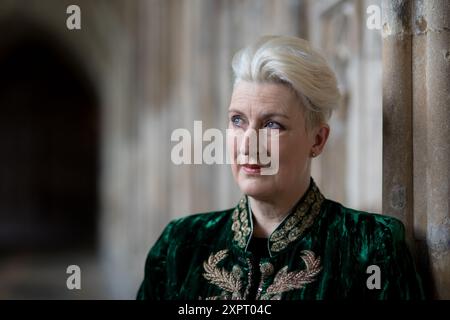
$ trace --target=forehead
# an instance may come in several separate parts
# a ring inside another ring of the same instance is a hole
[[[253,83],[244,81],[240,81],[235,87],[232,94],[230,107],[238,108],[261,107],[270,107],[287,111],[292,108],[298,109],[296,96],[293,91],[288,86],[274,83]]]

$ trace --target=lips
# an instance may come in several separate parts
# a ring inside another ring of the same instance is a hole
[[[247,164],[242,166],[244,166],[244,167],[252,169],[260,169],[261,167],[260,165],[254,164]]]
[[[246,165],[242,165],[243,171],[249,174],[259,174],[261,170],[262,166],[255,164],[244,164]]]

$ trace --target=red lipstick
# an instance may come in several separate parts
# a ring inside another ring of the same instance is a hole
[[[244,164],[246,165],[242,165],[243,170],[248,174],[260,174],[261,168],[261,166],[256,164]]]

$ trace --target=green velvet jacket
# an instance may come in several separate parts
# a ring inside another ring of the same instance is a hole
[[[193,215],[170,222],[148,254],[145,266],[145,276],[137,294],[137,299],[186,300],[208,299],[259,300],[285,299],[289,300],[336,299],[423,299],[423,292],[419,277],[416,273],[412,258],[404,240],[404,227],[400,221],[392,217],[353,210],[324,198],[312,179],[309,188],[293,209],[267,240],[267,256],[257,260],[248,248],[252,233],[252,215],[245,195],[236,207],[228,210]]]

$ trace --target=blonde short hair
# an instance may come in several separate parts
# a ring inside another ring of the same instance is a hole
[[[287,36],[263,36],[257,42],[242,49],[235,54],[232,61],[232,66],[235,78],[235,86],[240,80],[251,82],[269,82],[286,84],[293,89],[305,108],[306,128],[312,128],[319,124],[328,122],[333,110],[339,106],[340,100],[340,95],[335,74],[322,55],[313,49],[307,41],[299,38]]]

